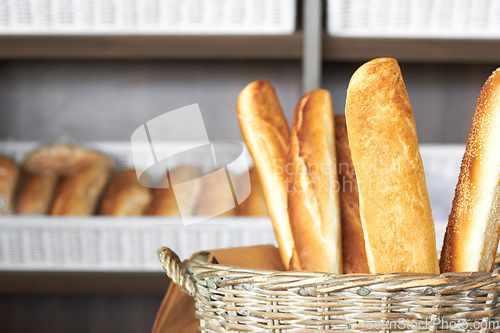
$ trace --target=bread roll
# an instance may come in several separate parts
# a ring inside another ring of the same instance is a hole
[[[14,198],[18,177],[18,169],[15,161],[8,157],[4,156],[0,156],[0,214],[10,214],[13,209],[13,204]]]
[[[187,182],[181,189],[177,189],[175,194],[172,187],[166,188],[158,188],[154,189],[152,202],[147,211],[147,215],[158,216],[179,216],[180,214],[179,208],[177,202],[178,201],[183,203],[184,214],[189,215],[193,215],[196,207],[201,190],[201,182],[195,181],[191,182]],[[199,167],[187,165],[181,165],[170,171],[176,179],[191,180],[197,179],[203,174]],[[161,181],[168,183],[167,176]]]
[[[125,169],[114,176],[110,181],[101,202],[100,210],[100,214],[110,216],[135,216],[142,215],[150,203],[152,196],[149,189],[140,185],[137,178],[137,174],[135,169]]]
[[[364,238],[359,209],[358,187],[354,167],[352,162],[347,133],[345,115],[334,115],[335,131],[335,138],[339,180],[338,184],[341,212],[342,248],[343,273],[347,274],[352,273],[369,273],[369,269],[366,254]]]
[[[250,181],[250,193],[247,199],[243,202],[237,207],[237,214],[241,216],[252,216],[256,217],[268,215],[266,203],[263,194],[262,186],[258,177],[258,173],[256,167],[252,167],[248,170]],[[242,181],[241,179],[240,183],[247,183]],[[243,184],[238,188],[243,188]],[[240,180],[242,177],[240,175]]]
[[[51,215],[58,216],[64,216],[79,215],[84,216],[93,214],[96,209],[98,201],[104,189],[110,172],[105,168],[101,167],[88,167],[73,175],[69,176],[63,180],[57,190],[51,210]]]
[[[287,208],[287,189],[285,169],[286,159],[290,134],[289,129],[275,90],[268,81],[255,81],[246,86],[239,94],[237,101],[238,118],[242,134],[257,169],[262,186],[269,214],[271,218],[279,247],[280,253],[284,266],[288,269],[293,247],[293,241]]]
[[[497,69],[487,80],[479,96],[476,109],[461,166],[460,172],[441,254],[440,265],[441,272],[482,271],[493,271],[500,233],[500,69]]]
[[[38,148],[27,155],[23,163],[23,168],[28,171],[37,173],[50,171],[60,173],[64,175],[72,175],[88,167],[95,166],[99,166],[106,169],[112,169],[113,163],[108,157],[101,153],[84,148],[68,144],[49,144]]]
[[[287,164],[288,202],[288,210],[294,242],[294,259],[290,268],[294,270],[305,270],[335,273],[342,273],[342,255],[340,209],[338,191],[336,184],[338,179],[335,145],[333,110],[331,96],[328,91],[319,89],[309,92],[300,99],[296,108],[291,133]]]
[[[200,178],[202,186],[201,192],[198,199],[195,215],[200,216],[220,216],[218,217],[232,216],[236,215],[236,210],[235,199],[233,196],[233,186],[228,184],[229,179],[235,179],[232,175],[230,178],[225,169],[218,169],[207,175],[201,178]]]
[[[434,227],[421,157],[419,149],[415,121],[398,63],[392,58],[381,58],[370,61],[359,68],[351,78],[347,92],[346,107],[346,119],[353,164],[356,171],[359,192],[360,214],[364,232],[366,250],[370,272],[375,273],[407,272],[422,273],[439,273],[437,258]]]
[[[20,215],[43,215],[48,214],[59,178],[57,174],[53,172],[33,173],[28,172],[22,177],[23,179],[17,196],[16,213]]]

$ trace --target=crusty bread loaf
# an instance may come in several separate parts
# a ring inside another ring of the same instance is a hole
[[[14,160],[8,157],[4,156],[0,156],[0,214],[9,214],[12,212],[15,192],[18,179],[18,168]]]
[[[152,195],[149,188],[144,187],[140,185],[137,178],[137,174],[135,169],[125,169],[112,177],[102,198],[100,208],[100,214],[110,216],[135,216],[142,215],[150,203]]]
[[[50,144],[39,147],[28,154],[23,163],[23,169],[32,172],[46,172],[48,171],[60,173],[63,175],[72,175],[88,167],[95,166],[99,166],[103,168],[110,169],[114,166],[110,158],[103,154],[95,151],[69,144]]]
[[[236,210],[235,199],[233,196],[234,185],[229,184],[229,179],[235,179],[235,176],[229,176],[225,169],[218,169],[209,174],[200,178],[202,187],[198,200],[195,215],[200,216],[220,216],[218,217],[232,216],[236,215]]]
[[[286,157],[290,135],[288,125],[275,91],[272,85],[266,81],[255,81],[246,86],[240,93],[237,100],[238,118],[242,134],[257,169],[262,186],[269,214],[271,218],[279,247],[280,253],[284,266],[288,269],[293,247],[293,241],[287,208],[287,190],[285,169]]]
[[[179,216],[180,213],[177,201],[182,202],[183,206],[183,215],[188,216],[194,214],[202,186],[200,181],[195,181],[191,182],[187,182],[181,189],[177,189],[175,194],[172,187],[164,188],[155,188],[153,192],[153,198],[151,204],[147,210],[147,215],[158,216]],[[180,165],[169,172],[173,173],[175,179],[192,180],[199,178],[202,174],[202,170],[198,167],[189,165]],[[165,177],[162,181],[168,183],[168,179]]]
[[[440,259],[440,266],[441,272],[480,271],[493,271],[500,233],[500,69],[497,69],[487,80],[479,96],[476,109],[462,162],[461,168],[446,232]]]
[[[237,214],[241,216],[268,216],[267,208],[257,170],[255,167],[251,167],[248,171],[250,180],[250,193],[247,199],[243,202],[237,207]],[[238,187],[241,191],[245,190],[244,187],[246,184],[242,176],[239,177],[240,186]]]
[[[59,178],[57,174],[53,172],[45,172],[37,173],[23,172],[21,184],[18,191],[15,212],[20,215],[43,215],[48,214]]]
[[[146,211],[146,215],[157,216],[179,216],[180,214],[177,204],[176,200],[175,195],[172,188],[155,188],[153,191],[151,204],[149,206]]]
[[[361,221],[363,226],[368,263],[371,273],[411,272],[420,273],[439,273],[438,267],[434,227],[421,157],[419,150],[416,128],[412,110],[397,60],[386,58],[381,58],[370,61],[362,66],[353,74],[348,87],[346,102],[346,119],[350,148],[358,183]]]
[[[105,187],[109,174],[109,170],[105,168],[97,166],[98,167],[88,167],[72,175],[65,178],[57,189],[51,209],[51,215],[58,216],[64,216],[79,215],[83,216],[93,214],[96,210],[98,201]]]
[[[352,163],[351,155],[347,133],[345,115],[335,115],[334,119],[335,127],[335,137],[339,179],[338,184],[341,211],[342,249],[343,271],[345,274],[354,273],[369,273],[369,269],[366,254],[364,238],[359,209],[359,203],[357,183],[354,167]]]
[[[333,109],[331,96],[328,91],[320,89],[309,92],[300,99],[296,108],[291,133],[287,160],[288,210],[294,242],[294,258],[289,269],[342,273],[342,257],[340,208],[337,187],[337,164],[335,148]]]

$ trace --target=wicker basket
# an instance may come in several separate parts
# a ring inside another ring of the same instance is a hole
[[[480,272],[472,273],[456,273],[436,275],[403,273],[380,275],[352,274],[348,275],[337,275],[313,272],[285,272],[242,268],[207,262],[207,255],[201,254],[183,263],[171,249],[165,247],[158,249],[158,255],[167,274],[177,285],[195,299],[201,332],[313,332],[334,331],[353,332],[413,332],[428,331],[451,332],[500,332],[500,309],[499,305],[500,285],[500,269],[491,273]]]

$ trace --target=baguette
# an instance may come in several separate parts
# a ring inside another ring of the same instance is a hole
[[[347,274],[352,273],[369,273],[369,269],[366,254],[364,238],[359,209],[358,187],[354,168],[352,161],[347,132],[345,115],[334,115],[336,151],[338,164],[340,209],[341,213],[342,249],[343,273]]]
[[[110,171],[102,167],[89,167],[73,175],[66,177],[62,182],[58,188],[51,209],[51,215],[58,216],[83,216],[92,215],[97,207],[98,200],[106,184]]]
[[[16,213],[20,215],[43,215],[48,214],[59,178],[57,174],[53,172],[46,172],[42,173],[26,173],[23,178],[17,197],[16,209]]]
[[[100,211],[100,215],[113,216],[137,216],[142,215],[149,204],[151,200],[151,194],[149,189],[140,185],[137,178],[137,174],[135,169],[125,169],[113,177],[110,181],[101,202]]]
[[[338,192],[336,186],[338,177],[337,168],[332,101],[330,93],[325,90],[314,90],[303,96],[298,103],[293,121],[289,146],[287,164],[292,172],[287,172],[288,194],[288,210],[294,242],[294,258],[289,269],[296,270],[319,271],[333,273],[342,273],[342,256],[340,210]]]
[[[485,271],[493,271],[500,232],[500,69],[497,69],[487,80],[480,93],[461,166],[460,172],[440,258],[440,266],[441,272]]]
[[[4,156],[0,156],[0,214],[8,214],[12,213],[14,197],[19,173],[18,168],[14,160],[8,157]]]
[[[255,167],[251,167],[248,171],[250,180],[250,193],[247,199],[243,202],[237,207],[237,214],[241,216],[268,216],[267,208],[263,193],[262,187],[259,179],[257,171]],[[243,178],[241,175],[239,178],[240,185],[239,189],[240,187],[243,192],[245,181],[244,183]]]
[[[349,142],[358,183],[361,221],[363,228],[368,262],[371,273],[411,272],[416,273],[439,273],[436,249],[435,234],[431,210],[418,143],[415,121],[398,63],[392,58],[379,58],[364,64],[353,74],[348,87],[346,102],[346,118]]]
[[[287,189],[285,169],[286,157],[290,135],[288,125],[275,91],[272,85],[266,81],[255,81],[246,86],[239,94],[237,101],[238,118],[242,134],[257,169],[262,186],[266,203],[270,217],[272,221],[279,248],[281,258],[286,269],[288,270],[293,248],[293,239],[287,209]]]

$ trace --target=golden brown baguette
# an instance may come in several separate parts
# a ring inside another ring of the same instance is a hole
[[[4,156],[0,156],[0,214],[8,214],[12,213],[14,201],[14,197],[18,179],[18,168],[14,160],[8,157]]]
[[[247,199],[243,202],[237,207],[237,214],[241,216],[268,216],[267,208],[263,193],[262,187],[259,179],[257,171],[255,167],[251,167],[248,171],[250,180],[250,193]],[[245,183],[242,175],[239,181],[241,185],[239,187],[242,191]]]
[[[370,273],[369,269],[366,254],[364,238],[359,209],[358,187],[354,168],[352,161],[347,132],[345,115],[334,115],[336,151],[338,166],[339,183],[338,181],[341,211],[342,249],[343,273],[347,274],[352,273]]]
[[[23,169],[32,172],[56,172],[65,175],[72,175],[88,167],[95,166],[99,166],[108,169],[113,169],[113,163],[110,158],[103,154],[95,151],[69,144],[50,144],[39,147],[27,155],[23,163]]]
[[[294,259],[290,268],[294,270],[305,270],[335,273],[342,273],[342,255],[340,209],[338,192],[336,186],[338,178],[335,145],[333,110],[331,95],[328,91],[320,89],[309,92],[300,99],[296,108],[291,132],[287,163],[288,202],[288,210],[294,242]]]
[[[201,178],[200,178],[202,186],[201,192],[198,199],[195,215],[200,216],[218,216],[223,217],[236,215],[236,208],[232,190],[228,185],[226,179],[235,179],[235,177],[228,178],[228,175],[224,169],[218,169],[209,174]]]
[[[33,173],[28,172],[23,175],[22,184],[19,189],[17,197],[16,209],[16,213],[20,215],[43,215],[48,214],[59,178],[57,174],[53,172]]]
[[[111,179],[103,196],[100,208],[100,214],[110,216],[135,216],[142,215],[150,203],[152,195],[149,189],[140,185],[137,178],[137,174],[135,169],[125,169],[118,173]]]
[[[177,189],[175,194],[172,187],[166,188],[155,188],[153,192],[153,198],[151,204],[147,210],[147,215],[158,216],[179,216],[180,213],[177,201],[182,202],[183,206],[183,215],[188,216],[194,214],[202,186],[200,181],[194,181],[187,184],[181,189]],[[182,165],[173,169],[170,173],[175,173],[174,178],[177,179],[191,180],[199,178],[202,174],[202,171],[199,167],[187,165]],[[162,181],[168,183],[168,179],[165,177]]]
[[[438,267],[434,227],[413,114],[400,69],[396,60],[389,58],[379,58],[362,65],[351,78],[347,92],[346,107],[346,119],[350,147],[358,183],[361,222],[363,226],[368,263],[372,273],[408,272],[423,273],[439,273]]]
[[[272,221],[284,267],[288,269],[293,247],[293,241],[287,208],[287,190],[285,169],[286,159],[290,134],[288,125],[275,91],[272,85],[266,81],[255,81],[246,86],[240,93],[237,100],[238,118],[243,137],[251,154],[259,175],[270,217]]]
[[[58,216],[64,216],[79,215],[84,216],[93,214],[97,206],[98,200],[105,187],[109,174],[109,170],[102,167],[88,167],[71,176],[66,177],[62,182],[58,188],[55,195],[51,210],[51,215]]]
[[[483,87],[479,96],[469,135],[457,185],[440,258],[440,266],[441,272],[483,271],[493,271],[500,233],[500,69],[496,69],[488,79]]]

